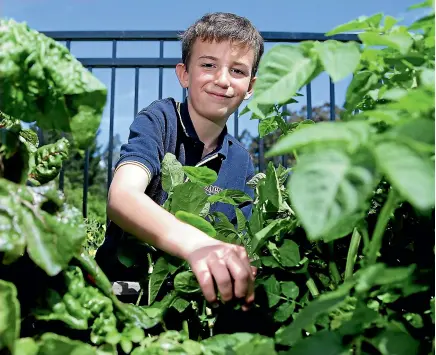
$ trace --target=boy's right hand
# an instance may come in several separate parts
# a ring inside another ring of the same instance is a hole
[[[196,276],[202,291],[207,301],[213,303],[217,301],[217,297],[215,289],[215,283],[221,296],[221,300],[225,302],[229,301],[233,298],[244,299],[246,304],[242,307],[245,309],[254,301],[254,280],[255,270],[251,267],[247,253],[244,247],[222,242],[214,239],[210,239],[210,244],[200,246],[187,255],[186,259],[190,265],[192,270]]]

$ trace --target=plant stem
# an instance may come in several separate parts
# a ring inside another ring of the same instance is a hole
[[[141,287],[140,293],[137,300],[136,305],[137,306],[139,306],[139,304],[142,298],[144,291],[145,290]]]
[[[391,188],[388,194],[387,199],[381,211],[379,216],[371,239],[367,256],[367,265],[372,265],[376,262],[382,243],[382,241],[386,227],[392,214],[396,208],[397,201],[396,194],[395,190]]]
[[[354,268],[357,256],[357,253],[360,245],[361,237],[362,237],[357,228],[354,228],[349,247],[348,252],[345,271],[344,280],[346,280],[352,277],[354,272]]]
[[[185,319],[182,324],[183,330],[186,334],[187,338],[189,338],[189,325],[187,321]]]
[[[328,243],[328,257],[329,255],[328,262],[329,270],[332,278],[336,285],[340,284],[342,280],[338,269],[336,264],[334,260],[334,243],[333,241]]]
[[[314,281],[308,272],[306,274],[308,278],[308,279],[306,282],[307,288],[308,286],[309,291],[314,298],[315,298],[319,295],[319,291]]]
[[[299,158],[298,157],[296,150],[293,150],[292,153],[294,156],[297,163],[298,163]]]

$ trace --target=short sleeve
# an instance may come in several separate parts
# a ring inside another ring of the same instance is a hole
[[[121,146],[120,157],[115,167],[115,171],[124,164],[135,164],[142,167],[149,175],[150,179],[160,173],[160,168],[164,153],[164,141],[163,122],[153,113],[143,109],[135,118],[130,127],[128,142]]]

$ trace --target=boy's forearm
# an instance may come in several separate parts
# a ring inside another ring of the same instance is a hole
[[[135,236],[139,239],[156,247],[170,254],[186,260],[189,254],[199,247],[212,244],[214,240],[198,230],[178,220],[171,214],[154,202],[151,198],[144,194],[137,191],[129,191],[125,189],[110,192],[107,212],[110,219],[125,231]]]

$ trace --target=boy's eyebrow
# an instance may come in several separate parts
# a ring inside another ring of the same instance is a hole
[[[213,56],[208,55],[205,55],[201,56],[197,59],[209,59],[214,61],[218,61],[218,58],[217,58]],[[246,63],[240,62],[234,62],[234,65],[238,65],[246,67],[248,67]]]

